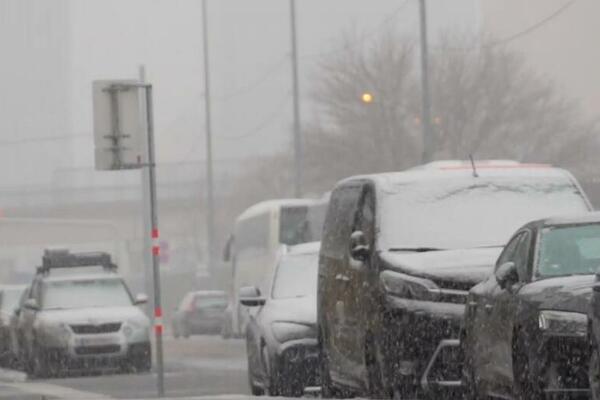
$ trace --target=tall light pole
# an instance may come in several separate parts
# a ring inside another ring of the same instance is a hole
[[[426,163],[431,161],[434,153],[435,141],[433,135],[431,123],[431,107],[430,94],[429,71],[428,39],[427,34],[427,17],[426,0],[419,0],[420,4],[420,37],[421,59],[422,97],[422,127],[423,145],[422,162]]]
[[[300,108],[299,86],[298,67],[297,42],[296,11],[296,7],[295,0],[290,0],[290,16],[291,38],[291,59],[292,73],[293,95],[293,114],[294,156],[294,195],[298,198],[302,197],[303,193],[303,147],[301,135]]]
[[[205,105],[206,165],[206,211],[207,257],[209,273],[213,278],[215,269],[213,253],[214,254],[213,248],[215,243],[214,202],[214,193],[212,143],[211,99],[210,84],[210,71],[209,46],[207,8],[207,0],[202,0],[203,49],[204,67]]]

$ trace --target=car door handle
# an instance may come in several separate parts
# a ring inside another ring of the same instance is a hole
[[[336,280],[338,281],[345,282],[349,282],[350,280],[350,278],[349,277],[342,274],[337,274],[335,277]]]
[[[493,305],[489,304],[485,304],[484,309],[487,311],[485,312],[491,313],[493,311],[494,307]]]

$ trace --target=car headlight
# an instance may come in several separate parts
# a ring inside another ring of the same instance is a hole
[[[308,338],[312,338],[316,337],[315,330],[312,326],[297,323],[289,322],[273,322],[271,326],[273,334],[278,341],[282,343],[293,340]]]
[[[385,271],[380,274],[380,280],[387,293],[403,298],[428,301],[436,301],[440,296],[440,288],[433,282],[424,278],[419,278],[404,274],[391,271]]]
[[[145,331],[149,330],[149,323],[143,322],[145,321],[134,319],[130,319],[132,320],[128,320],[123,324],[122,329],[123,334],[127,337],[131,337],[135,333],[139,331]]]
[[[41,325],[41,331],[46,335],[56,339],[64,340],[68,339],[71,335],[71,331],[69,327],[68,327],[66,323],[60,322],[62,323],[48,324]]]
[[[544,310],[539,313],[538,323],[539,321],[539,327],[543,332],[555,335],[580,336],[586,336],[588,327],[588,318],[586,314],[574,312],[555,311],[549,310]]]

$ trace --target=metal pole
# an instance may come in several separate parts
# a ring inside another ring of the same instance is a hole
[[[296,7],[295,0],[290,0],[291,52],[292,77],[293,89],[293,124],[294,146],[294,191],[295,197],[300,198],[303,194],[303,150],[301,134],[300,109],[299,86],[298,68],[297,45]]]
[[[205,99],[205,120],[206,142],[206,199],[207,205],[206,209],[207,233],[207,244],[208,268],[212,278],[215,274],[214,252],[215,236],[214,209],[214,193],[212,143],[211,99],[210,86],[210,69],[209,48],[207,6],[207,0],[202,0],[202,7],[203,43],[204,71]]]
[[[157,211],[155,164],[155,154],[154,137],[152,87],[151,85],[145,86],[146,100],[147,123],[148,143],[148,162],[150,199],[151,235],[153,241],[152,252],[153,277],[154,285],[154,306],[156,350],[157,362],[157,371],[158,377],[157,381],[158,397],[164,397],[164,385],[163,350],[162,335],[163,331],[162,318],[162,312],[159,261],[159,253],[158,236],[159,238]]]
[[[431,109],[430,94],[429,71],[428,46],[427,29],[427,19],[426,0],[420,0],[420,38],[421,50],[422,104],[422,123],[423,147],[422,162],[426,163],[431,161],[435,148],[435,143],[431,126]]]
[[[154,314],[152,308],[154,303],[153,282],[151,271],[152,259],[152,236],[148,234],[152,229],[150,214],[150,193],[149,182],[150,180],[148,168],[142,168],[140,176],[141,180],[142,196],[142,201],[143,239],[143,266],[144,292],[150,296],[150,301],[147,305],[146,310],[148,316],[152,319]],[[144,65],[140,65],[138,73],[140,82],[145,84],[146,78],[146,71]],[[146,107],[146,103],[142,99],[140,106],[142,116],[147,116]],[[142,118],[143,128],[147,130],[147,118]],[[146,142],[144,147],[148,155],[149,153],[148,141],[146,137]]]

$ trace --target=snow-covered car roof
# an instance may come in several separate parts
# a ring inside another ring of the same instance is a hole
[[[593,212],[582,214],[568,215],[551,217],[540,221],[539,222],[545,226],[572,225],[581,224],[585,224],[600,223],[600,212]]]
[[[283,207],[306,206],[318,204],[324,201],[320,199],[272,199],[274,200],[269,200],[258,203],[250,207],[240,214],[237,219],[238,221],[256,216],[264,213],[275,208]]]
[[[393,172],[353,176],[340,181],[338,185],[351,181],[363,179],[375,181],[385,192],[396,192],[399,186],[409,183],[463,178],[467,179],[474,178],[474,172],[470,162],[450,161],[440,161],[399,172]],[[570,173],[563,169],[557,168],[544,164],[524,164],[508,160],[484,160],[475,162],[475,167],[478,177],[485,178],[549,178],[572,179]]]
[[[0,291],[11,290],[23,290],[28,286],[26,285],[7,284],[4,284],[0,285]]]

